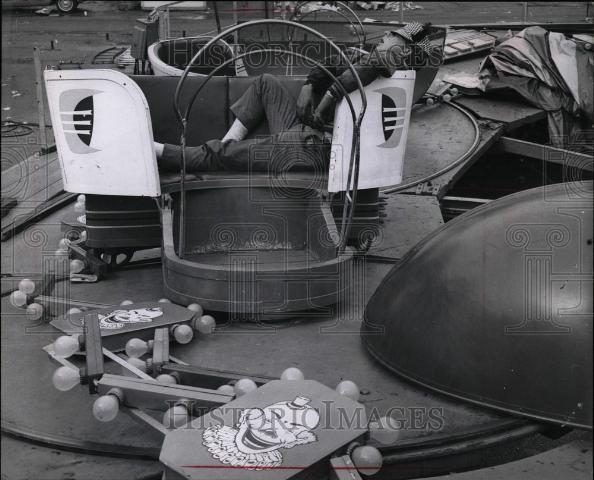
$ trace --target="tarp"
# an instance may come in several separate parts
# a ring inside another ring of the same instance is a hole
[[[533,105],[547,111],[550,142],[557,147],[567,147],[582,128],[582,123],[590,129],[594,118],[593,92],[594,76],[594,52],[585,49],[585,43],[566,38],[562,33],[550,32],[540,27],[536,26],[524,29],[515,36],[495,47],[493,51],[482,63],[479,76],[480,80],[479,87],[483,92],[493,92],[511,88]]]

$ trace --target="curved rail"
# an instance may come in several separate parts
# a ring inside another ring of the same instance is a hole
[[[452,102],[448,102],[449,105],[457,109],[469,118],[475,129],[475,137],[471,146],[466,152],[455,161],[439,170],[423,177],[417,180],[412,181],[392,187],[381,190],[381,193],[391,194],[403,191],[436,178],[446,173],[466,161],[470,155],[472,155],[480,142],[480,128],[476,120],[467,110]]]
[[[154,55],[158,61],[163,63],[164,67],[158,67],[161,68],[166,68],[178,70],[181,70],[181,68],[167,63],[159,57],[158,50],[164,47],[164,44],[174,42],[185,40],[189,42],[190,46],[194,40],[202,40],[200,39],[209,40],[215,37],[212,35],[205,34],[192,37],[179,37],[156,42],[150,45],[147,50],[149,57],[149,61],[151,60],[150,56]],[[234,50],[232,46],[227,42],[223,39],[219,40],[219,41],[229,52],[232,57],[234,54]],[[170,75],[175,75],[172,73],[167,73]]]
[[[379,448],[383,456],[383,463],[387,465],[411,462],[422,462],[437,458],[445,458],[479,450],[485,448],[490,448],[546,431],[547,427],[543,424],[529,423],[523,420],[518,420],[511,422],[503,422],[511,425],[502,430],[501,424],[478,434],[462,434],[451,439],[445,438],[438,443],[432,442],[415,443],[410,445],[388,445]],[[148,460],[159,460],[160,451],[158,447],[143,447],[86,441],[64,436],[39,432],[11,425],[3,420],[1,426],[1,433],[17,440],[59,450],[90,455],[94,455],[117,458]]]
[[[345,204],[343,210],[343,220],[341,226],[341,236],[339,246],[339,254],[343,252],[346,247],[347,238],[352,220],[356,199],[358,182],[359,160],[360,155],[359,148],[359,141],[360,127],[367,105],[367,101],[361,81],[353,65],[341,49],[326,36],[309,27],[293,22],[274,19],[252,21],[233,26],[218,35],[202,47],[193,57],[183,72],[177,85],[174,97],[174,106],[177,118],[182,125],[181,144],[182,160],[181,164],[180,224],[178,255],[183,259],[185,227],[185,189],[186,157],[185,152],[187,124],[191,108],[187,108],[182,115],[180,99],[182,89],[192,66],[204,53],[207,49],[221,38],[243,28],[257,25],[274,24],[301,29],[328,43],[331,47],[345,63],[355,78],[362,102],[361,109],[353,128],[353,146],[347,180],[347,188],[345,196]],[[348,192],[352,182],[353,187],[350,208],[348,208],[349,198]]]

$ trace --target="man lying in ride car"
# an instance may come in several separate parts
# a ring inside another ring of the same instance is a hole
[[[324,131],[324,125],[333,118],[335,106],[343,95],[339,86],[319,67],[314,67],[310,72],[297,101],[277,78],[269,74],[260,75],[230,109],[236,118],[230,129],[221,140],[215,139],[196,147],[185,147],[187,172],[222,171],[248,171],[271,172],[302,170],[325,172],[328,166],[330,142]],[[387,32],[380,43],[369,53],[365,53],[353,62],[363,85],[367,85],[380,75],[389,77],[397,70],[412,69],[440,60],[440,54],[432,51],[428,36],[430,25],[413,22],[397,30]],[[179,172],[181,163],[181,146],[155,143],[160,170],[166,172]],[[357,88],[356,79],[349,68],[334,57],[326,68],[336,76],[348,94]],[[270,136],[247,139],[248,134],[266,119],[269,124]]]

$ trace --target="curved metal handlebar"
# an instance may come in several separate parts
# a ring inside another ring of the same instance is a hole
[[[243,28],[256,25],[271,24],[285,25],[303,30],[327,42],[337,53],[345,63],[355,78],[361,97],[361,109],[357,118],[354,122],[351,155],[347,180],[347,188],[345,195],[341,228],[341,236],[339,246],[339,254],[343,252],[346,247],[347,237],[349,233],[356,201],[358,182],[360,148],[359,135],[361,123],[367,106],[367,101],[361,81],[352,63],[340,48],[326,36],[307,26],[297,23],[283,20],[271,19],[264,19],[247,22],[233,26],[222,32],[204,45],[193,57],[184,70],[177,85],[174,97],[174,108],[179,121],[182,125],[181,144],[182,161],[181,166],[180,199],[180,229],[178,255],[182,258],[184,254],[185,232],[185,190],[186,158],[185,149],[187,124],[193,102],[198,94],[194,95],[191,102],[182,114],[180,103],[181,92],[192,66],[201,55],[211,46],[225,36]],[[348,192],[352,182],[352,193],[351,208],[347,208],[349,197]],[[214,74],[206,77],[200,88],[201,89],[204,85]],[[354,110],[349,98],[349,105],[353,114]],[[343,93],[345,88],[339,83]],[[324,68],[325,73],[331,72]],[[291,54],[295,52],[285,52]],[[347,210],[349,214],[347,220]],[[248,52],[252,54],[257,52]]]

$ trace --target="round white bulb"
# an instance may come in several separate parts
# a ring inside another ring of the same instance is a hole
[[[381,453],[377,448],[367,445],[365,446],[360,446],[355,448],[351,454],[351,457],[356,468],[363,474],[367,476],[374,475],[381,469],[383,462],[383,458]]]
[[[61,238],[58,244],[58,250],[68,250],[69,246],[69,242],[64,238]]]
[[[447,102],[451,101],[451,97],[452,98],[450,94],[445,94],[443,95],[443,99],[446,103]]]
[[[200,304],[195,303],[193,303],[187,306],[187,307],[190,311],[195,312],[196,316],[197,317],[201,317],[203,314],[203,309]]]
[[[141,339],[136,338],[132,338],[126,343],[125,348],[126,353],[129,357],[138,358],[142,356],[147,353],[148,349],[148,343]]]
[[[85,203],[80,202],[76,202],[74,206],[74,209],[76,213],[84,213],[85,211]]]
[[[71,390],[75,386],[80,383],[80,376],[78,371],[70,367],[66,366],[62,366],[53,373],[52,382],[55,388],[61,391],[66,391]]]
[[[186,407],[182,405],[175,405],[166,411],[163,417],[163,425],[168,429],[173,429],[178,428],[184,425],[188,422],[189,416],[188,412]]]
[[[238,380],[234,387],[234,391],[237,398],[251,392],[256,391],[257,387],[256,383],[252,380],[248,378],[243,378]]]
[[[79,314],[83,312],[81,309],[74,307],[70,309],[65,313],[68,315],[72,315]]]
[[[173,334],[176,341],[181,344],[187,344],[192,340],[193,336],[193,330],[189,325],[185,324],[177,325],[173,330]]]
[[[172,303],[171,300],[170,300],[166,298],[162,298],[158,300],[158,303]]]
[[[167,374],[161,374],[156,377],[156,381],[163,384],[173,385],[177,384],[177,381],[175,377],[171,375]]]
[[[13,306],[17,307],[21,307],[25,305],[27,301],[27,295],[21,291],[20,290],[16,290],[10,294],[10,301]]]
[[[73,274],[80,273],[85,267],[85,265],[83,261],[79,259],[72,259],[70,263],[70,273]]]
[[[80,194],[79,196],[78,194],[77,201],[79,203],[83,203],[83,205],[86,201],[86,196],[84,194]]]
[[[426,101],[426,105],[430,106],[434,105],[435,102],[433,98],[428,98]]]
[[[456,96],[459,92],[457,88],[452,88],[450,91],[450,93],[454,96]]]
[[[32,303],[27,306],[26,310],[26,314],[29,320],[33,321],[38,320],[43,317],[44,310],[43,306],[41,304],[37,303]]]
[[[217,391],[223,394],[230,395],[235,395],[235,391],[233,386],[231,385],[225,384],[227,385],[222,385],[217,388]]]
[[[78,338],[73,336],[66,335],[60,337],[56,339],[53,346],[55,355],[61,358],[67,358],[69,357],[79,350],[79,345]]]
[[[193,323],[195,329],[200,333],[206,335],[212,334],[215,330],[216,326],[216,321],[212,316],[208,315],[204,315],[199,318],[195,319]]]
[[[304,380],[304,376],[303,372],[299,369],[294,367],[290,367],[285,370],[282,373],[280,379],[286,381],[293,381]]]
[[[370,436],[370,441],[380,445],[394,445],[400,437],[400,431],[397,422],[387,417],[382,417],[377,420],[369,424]]]
[[[351,399],[355,401],[359,401],[360,392],[359,388],[354,382],[347,380],[341,382],[337,385],[336,390],[338,393]]]
[[[27,295],[33,294],[35,290],[35,284],[32,280],[28,279],[24,279],[19,282],[18,287],[19,290]]]
[[[116,418],[119,411],[119,399],[114,395],[109,394],[101,396],[94,402],[93,407],[93,414],[97,420],[103,422],[107,422],[111,421]]]
[[[130,300],[123,300],[120,304],[120,306],[124,306],[133,304],[134,302]]]
[[[81,231],[79,237],[82,242],[86,242],[87,238],[87,232],[88,231],[85,230]]]

